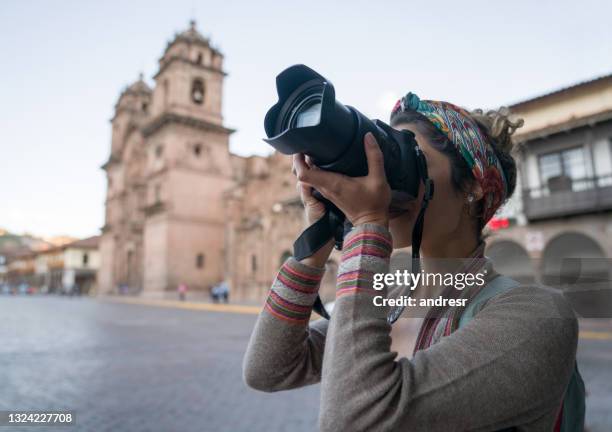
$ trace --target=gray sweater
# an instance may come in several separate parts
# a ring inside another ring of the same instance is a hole
[[[372,300],[372,274],[388,272],[391,241],[389,231],[377,225],[364,225],[355,229],[347,236],[339,269],[337,297],[331,320],[309,321],[323,270],[307,266],[291,258],[282,266],[273,284],[265,306],[256,323],[244,360],[244,379],[251,388],[269,392],[285,390],[321,382],[319,429],[325,431],[494,431],[514,427],[521,431],[552,431],[563,396],[575,362],[578,328],[574,314],[561,296],[532,286],[521,286],[492,298],[468,324],[425,350],[418,351],[410,360],[391,351],[391,328],[386,319],[388,308],[375,306]],[[375,295],[387,295],[384,288]]]

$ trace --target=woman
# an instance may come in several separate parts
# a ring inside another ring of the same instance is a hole
[[[421,327],[412,357],[397,358],[390,320],[391,309],[374,305],[373,296],[390,293],[373,290],[373,274],[388,272],[391,249],[410,246],[411,234],[423,190],[413,203],[395,203],[385,178],[382,154],[372,134],[366,135],[364,142],[369,172],[366,177],[352,178],[316,169],[301,155],[294,156],[294,170],[310,224],[322,216],[325,207],[311,195],[313,187],[337,205],[355,227],[345,238],[332,320],[308,323],[325,265],[333,246],[331,241],[314,255],[299,262],[290,257],[280,269],[255,328],[244,361],[244,377],[250,387],[265,391],[278,391],[321,382],[320,430],[327,431],[495,431],[499,430],[558,431],[564,418],[561,406],[574,371],[578,326],[570,307],[558,295],[530,286],[518,286],[501,292],[481,303],[468,324],[460,322],[468,306],[431,309]],[[512,132],[523,123],[510,121],[505,112],[469,112],[446,102],[422,101],[411,92],[397,103],[391,115],[391,126],[412,131],[427,160],[429,175],[435,183],[435,193],[426,212],[421,250],[424,270],[430,273],[434,259],[464,258],[465,265],[457,271],[486,274],[486,287],[443,291],[446,297],[457,295],[472,300],[498,277],[484,256],[483,228],[503,202],[512,195],[516,182],[516,165],[510,153]]]

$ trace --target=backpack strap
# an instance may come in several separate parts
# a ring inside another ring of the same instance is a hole
[[[560,413],[559,432],[580,432],[584,430],[585,412],[585,402],[586,392],[584,383],[576,362],[574,370],[566,391]]]
[[[555,427],[555,432],[576,432],[583,431],[585,415],[585,387],[581,376],[578,370],[577,364],[575,364],[574,370],[566,391],[564,398],[561,404]],[[520,285],[520,283],[506,276],[499,275],[488,283],[472,300],[465,309],[460,319],[458,328],[460,328],[468,323],[481,309],[484,304],[493,297],[508,291]],[[517,430],[514,428],[510,428],[500,432]]]
[[[487,301],[494,297],[520,285],[519,282],[509,277],[503,275],[499,275],[493,279],[475,296],[465,309],[460,318],[458,328],[460,328],[468,323]]]

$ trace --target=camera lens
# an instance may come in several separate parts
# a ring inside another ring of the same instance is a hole
[[[320,80],[312,80],[296,88],[290,95],[284,104],[277,119],[275,133],[279,134],[287,130],[317,126],[321,120],[322,100],[324,86]]]
[[[320,96],[316,96],[308,100],[304,100],[296,109],[290,121],[291,128],[300,128],[304,127],[315,126],[320,122],[321,110],[321,100]]]
[[[366,176],[368,172],[367,160],[362,140],[367,132],[373,133],[383,153],[386,176],[392,190],[401,191],[412,197],[417,196],[420,182],[415,150],[416,142],[413,133],[406,131],[398,131],[378,120],[371,120],[354,108],[343,104],[337,100],[334,87],[326,78],[304,65],[293,65],[277,75],[276,84],[279,101],[267,111],[264,123],[268,143],[280,152],[287,155],[301,153],[308,155],[313,164],[324,170],[331,171],[354,177]]]

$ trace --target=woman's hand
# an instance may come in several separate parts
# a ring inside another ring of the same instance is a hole
[[[314,196],[312,187],[298,180],[297,187],[303,205],[305,210],[308,225],[312,225],[324,215],[326,210],[325,205]],[[333,239],[329,239],[327,243],[313,254],[312,256],[304,258],[301,262],[307,265],[320,268],[324,267],[333,249],[334,243]],[[303,154],[295,154],[293,157],[293,172],[297,177],[297,164],[304,164],[310,170],[318,170],[318,168],[310,163],[310,160],[306,159]]]
[[[323,203],[313,196],[313,188],[299,180],[297,183],[297,188],[303,205],[305,210],[308,225],[311,225],[321,218],[325,213],[326,209]],[[300,158],[303,160],[303,154],[296,154],[294,157],[294,170],[297,171],[295,167],[296,159]],[[315,167],[309,167],[309,169],[318,169]],[[311,165],[307,162],[308,165]]]
[[[391,200],[391,191],[385,176],[383,155],[373,135],[369,132],[364,139],[365,150],[368,166],[368,175],[363,177],[352,177],[318,169],[309,165],[303,155],[294,155],[294,167],[300,186],[303,190],[302,199],[306,208],[310,223],[316,221],[324,211],[324,207],[322,203],[312,196],[312,188],[316,189],[326,198],[333,202],[346,216],[351,223],[355,226],[367,223],[374,223],[387,227],[389,218],[388,211]]]

